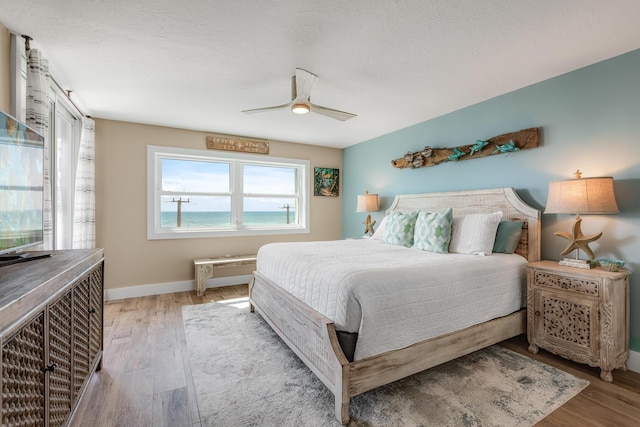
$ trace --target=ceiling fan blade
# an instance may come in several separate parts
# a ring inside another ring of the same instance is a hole
[[[243,113],[250,114],[263,112],[277,110],[288,108],[290,108],[293,103],[293,101],[289,102],[289,103],[276,106],[266,107],[254,109],[244,110],[242,110]]]
[[[345,121],[358,115],[354,114],[324,107],[310,103],[310,108],[312,112],[326,116],[335,119],[342,121]]]
[[[292,87],[292,98],[295,101],[306,101],[309,99],[312,89],[318,80],[318,76],[303,69],[296,68],[296,72],[294,81]]]

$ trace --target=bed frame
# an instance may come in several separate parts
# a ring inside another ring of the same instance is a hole
[[[387,352],[352,362],[347,361],[339,344],[333,321],[308,306],[256,271],[249,285],[251,311],[257,310],[272,328],[328,388],[335,395],[335,415],[344,425],[349,422],[349,406],[351,397],[443,363],[525,332],[526,328],[526,308],[515,313],[458,331],[416,343],[406,348]],[[416,210],[433,211],[452,206],[454,215],[502,211],[504,219],[524,219],[523,233],[516,252],[532,262],[540,260],[540,211],[524,203],[512,188],[493,189],[404,195],[397,195],[387,214],[392,210],[411,211]]]

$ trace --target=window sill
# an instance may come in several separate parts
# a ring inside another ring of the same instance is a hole
[[[299,227],[267,228],[269,229],[245,227],[240,229],[208,230],[188,230],[156,231],[148,230],[147,235],[147,240],[179,239],[198,238],[231,237],[256,236],[261,235],[278,235],[301,234],[307,234],[311,231],[307,228]]]

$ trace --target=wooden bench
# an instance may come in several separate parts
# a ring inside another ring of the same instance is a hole
[[[255,265],[256,261],[256,255],[242,255],[238,256],[229,256],[214,258],[194,259],[195,277],[195,284],[198,297],[199,296],[203,296],[206,289],[206,280],[213,277],[215,267],[216,268],[229,267],[251,265]]]

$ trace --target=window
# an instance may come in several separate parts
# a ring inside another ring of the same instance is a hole
[[[309,210],[308,188],[309,161],[278,158],[243,153],[194,150],[154,146],[148,146],[148,218],[147,239],[157,239],[274,234],[309,233]]]
[[[73,245],[73,230],[74,208],[75,180],[78,151],[80,140],[80,120],[64,105],[64,96],[57,96],[56,101],[52,103],[51,113],[53,117],[50,129],[52,137],[51,154],[51,178],[54,230],[54,249],[71,249]]]

